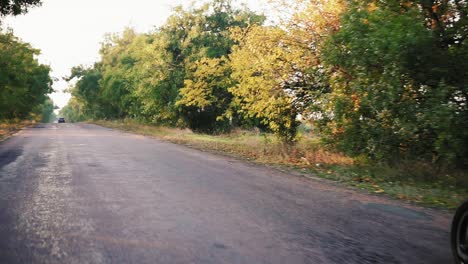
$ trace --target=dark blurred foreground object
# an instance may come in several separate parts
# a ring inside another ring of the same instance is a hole
[[[451,242],[452,250],[455,259],[455,263],[458,264],[468,263],[468,200],[465,200],[458,208],[453,219],[451,233]]]
[[[12,15],[16,16],[17,15],[23,14],[27,12],[29,7],[40,6],[41,4],[41,0],[0,0],[0,16]]]
[[[65,118],[62,117],[58,119],[58,123],[65,123]]]

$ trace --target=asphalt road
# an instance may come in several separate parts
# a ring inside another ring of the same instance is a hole
[[[212,154],[142,136],[128,134],[92,125],[80,124],[47,124],[25,130],[0,144],[0,263],[318,263],[409,263],[440,264],[451,263],[448,234],[451,215],[447,213],[408,205],[382,197],[378,197],[347,189],[325,181],[303,178],[231,158]]]

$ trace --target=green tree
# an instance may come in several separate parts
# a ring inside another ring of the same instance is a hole
[[[154,123],[175,125],[177,118],[177,114],[174,105],[178,92],[178,88],[182,73],[181,73],[173,60],[173,54],[167,50],[168,40],[168,35],[158,30],[150,34],[142,34],[135,38],[128,52],[133,62],[133,66],[128,69],[126,78],[133,87],[131,97],[133,104],[133,110],[131,113],[133,117],[139,117]]]
[[[123,118],[131,115],[132,112],[138,112],[134,110],[138,108],[137,103],[134,99],[133,94],[135,87],[134,83],[131,78],[131,72],[137,61],[133,48],[135,41],[138,36],[134,30],[129,28],[123,31],[122,36],[116,35],[109,36],[107,42],[103,44],[100,52],[102,57],[101,60],[101,68],[102,78],[99,83],[101,87],[101,98],[110,108],[106,116],[113,118]]]
[[[183,118],[192,129],[208,132],[222,131],[230,128],[230,121],[235,113],[231,112],[229,120],[223,117],[230,107],[232,96],[228,90],[233,84],[230,65],[228,57],[237,41],[232,37],[230,29],[235,28],[241,29],[249,26],[262,24],[265,18],[246,9],[236,9],[232,7],[231,2],[218,0],[206,5],[200,9],[192,11],[194,24],[187,35],[187,45],[184,63],[185,77],[184,84],[179,93],[180,97],[176,104],[180,109]]]
[[[71,75],[65,79],[69,81],[76,78],[77,80],[74,86],[69,90],[73,97],[79,98],[83,103],[81,112],[86,116],[90,118],[105,118],[106,107],[100,95],[100,87],[99,82],[102,77],[99,64],[95,64],[92,68],[86,68],[82,66],[73,67],[71,71]]]
[[[43,104],[39,105],[37,108],[36,112],[40,115],[41,119],[41,122],[45,123],[49,123],[53,121],[56,117],[54,111],[56,107],[50,97],[48,97]]]
[[[229,120],[220,118],[230,106],[232,95],[227,91],[232,82],[230,75],[231,71],[227,59],[235,42],[231,37],[230,28],[235,27],[244,28],[251,24],[262,23],[265,17],[257,15],[245,8],[239,9],[233,8],[229,0],[216,0],[197,8],[185,10],[179,7],[163,26],[148,34],[138,34],[131,29],[127,29],[121,34],[109,35],[101,48],[101,60],[88,70],[77,66],[68,79],[78,78],[71,92],[80,102],[82,114],[91,118],[139,118],[154,123],[184,126],[188,126],[195,130],[210,132],[220,131],[229,128]],[[215,100],[208,105],[199,104],[200,100],[191,96],[204,91],[212,94],[204,99]],[[215,66],[214,72],[207,68],[208,65]],[[205,74],[214,74],[214,76],[201,76]]]
[[[375,160],[381,160],[393,162],[404,159],[417,159],[461,166],[467,166],[467,151],[463,146],[468,145],[468,135],[466,127],[468,118],[466,104],[467,98],[467,67],[468,55],[465,40],[466,32],[462,34],[460,27],[466,24],[467,17],[459,14],[466,14],[466,3],[458,1],[448,1],[441,3],[435,1],[405,2],[351,1],[349,9],[343,17],[341,30],[330,38],[325,50],[325,59],[330,68],[336,69],[332,81],[333,90],[329,106],[332,113],[322,120],[323,131],[329,141],[348,153],[356,155],[364,154]],[[446,12],[435,17],[433,11],[445,5]],[[433,4],[428,12],[428,2]]]
[[[84,113],[83,108],[84,110],[83,102],[82,102],[76,97],[72,97],[66,106],[61,109],[59,113],[60,117],[64,117],[67,121],[68,122],[78,122],[86,120],[90,118]]]
[[[0,66],[0,96],[0,119],[25,118],[32,112],[35,107],[45,102],[48,93],[52,92],[52,81],[49,75],[50,71],[50,67],[40,64],[35,57],[39,54],[39,50],[33,49],[29,44],[22,42],[10,32],[0,32]]]

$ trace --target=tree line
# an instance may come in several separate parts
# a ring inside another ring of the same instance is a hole
[[[1,18],[7,15],[17,15],[26,13],[29,7],[40,5],[40,1],[34,0],[15,0],[13,1],[1,1],[0,4],[0,121],[6,120],[35,118],[40,119],[45,122],[49,122],[53,116],[54,104],[47,94],[53,92],[52,88],[52,79],[50,76],[51,67],[39,63],[37,57],[41,52],[37,49],[33,48],[30,44],[22,41],[10,30],[4,30],[1,26]]]
[[[458,0],[379,1],[373,0],[320,0],[270,1],[284,13],[275,25],[265,22],[267,18],[244,7],[234,7],[229,0],[213,0],[203,5],[186,9],[176,8],[165,24],[151,32],[140,34],[129,28],[120,34],[108,35],[100,48],[101,59],[90,67],[77,66],[73,68],[68,80],[74,80],[71,102],[61,112],[71,120],[136,118],[149,123],[191,128],[195,131],[210,133],[227,132],[234,127],[255,127],[274,133],[286,143],[294,143],[300,122],[309,122],[325,144],[351,155],[365,157],[370,160],[394,163],[403,160],[417,160],[464,168],[468,167],[468,113],[467,109],[468,51],[466,42],[468,9],[466,1]]]

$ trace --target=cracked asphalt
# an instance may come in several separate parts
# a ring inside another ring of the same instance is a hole
[[[345,188],[323,180],[307,179],[232,158],[208,153],[146,137],[134,135],[86,124],[43,124],[27,129],[0,144],[0,263],[318,263],[410,263],[439,264],[450,263],[449,230],[451,215],[443,211],[423,208]]]

